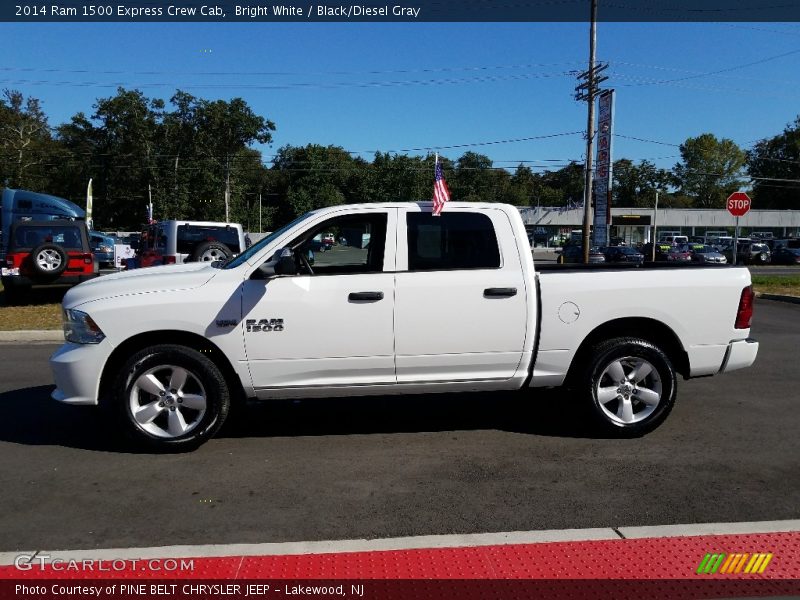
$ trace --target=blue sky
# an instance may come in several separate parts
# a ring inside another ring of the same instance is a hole
[[[139,89],[151,97],[169,98],[177,87],[207,99],[242,97],[260,114],[273,120],[277,127],[272,146],[262,148],[266,158],[283,144],[336,144],[369,159],[374,150],[397,151],[441,147],[441,153],[453,159],[470,149],[488,155],[497,166],[512,167],[522,160],[537,169],[562,166],[569,159],[582,160],[585,144],[580,133],[586,127],[586,105],[571,98],[576,81],[568,72],[587,68],[588,25],[584,23],[417,23],[379,24],[347,23],[157,23],[5,24],[0,25],[5,47],[0,73],[0,86],[40,98],[53,126],[65,121],[77,111],[91,112],[96,98],[114,95],[116,84]],[[678,143],[707,131],[749,147],[755,140],[775,135],[800,114],[800,25],[795,23],[599,23],[597,59],[610,62],[608,86],[617,89],[614,158],[649,159],[666,168],[678,161]],[[571,135],[509,143],[485,143],[567,133]],[[629,137],[659,141],[663,144],[637,141]],[[457,149],[446,146],[484,143]]]

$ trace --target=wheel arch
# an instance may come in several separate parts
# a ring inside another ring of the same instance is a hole
[[[591,354],[591,350],[596,344],[613,338],[630,337],[640,338],[651,343],[661,349],[671,361],[676,371],[685,378],[689,378],[690,366],[688,355],[679,338],[671,328],[662,322],[654,319],[643,317],[627,317],[609,321],[598,326],[588,334],[579,347],[570,365],[567,376],[567,382],[573,381],[587,361]]]
[[[202,353],[215,363],[222,373],[228,386],[232,401],[247,398],[240,379],[229,360],[219,347],[207,338],[191,332],[180,330],[160,330],[140,333],[129,338],[117,346],[111,354],[103,368],[100,380],[98,400],[101,405],[109,396],[111,387],[118,371],[129,357],[137,352],[149,346],[164,344],[164,339],[168,338],[170,344],[184,346]]]

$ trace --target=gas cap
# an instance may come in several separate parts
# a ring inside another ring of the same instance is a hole
[[[580,308],[574,303],[569,301],[563,303],[560,307],[558,313],[560,319],[563,323],[568,324],[574,323],[580,317]]]

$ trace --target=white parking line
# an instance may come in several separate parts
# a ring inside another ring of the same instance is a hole
[[[194,558],[240,556],[272,556],[441,548],[471,547],[493,545],[526,544],[553,542],[573,542],[621,539],[613,528],[591,528],[586,529],[544,530],[539,531],[421,536],[375,539],[285,542],[279,543],[185,545],[132,548],[39,551],[38,555],[45,555],[62,560],[119,560],[170,558]],[[616,528],[624,538],[645,538],[788,532],[800,531],[800,520],[786,520],[740,523],[710,523]],[[17,557],[23,554],[29,556],[35,552],[0,552],[0,565],[12,565]]]

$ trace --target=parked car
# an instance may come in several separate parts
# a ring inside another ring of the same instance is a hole
[[[8,248],[0,274],[7,298],[14,301],[30,290],[32,286],[53,286],[74,285],[96,277],[99,269],[91,250],[87,229],[84,221],[51,220],[49,221],[20,221],[12,223],[9,232]]]
[[[748,268],[663,269],[657,266],[618,271],[564,273],[555,265],[538,270],[525,243],[525,228],[517,207],[504,204],[452,201],[441,216],[433,216],[431,203],[379,203],[330,207],[312,211],[251,246],[246,252],[226,263],[200,263],[112,275],[70,290],[63,299],[65,344],[49,358],[56,385],[51,397],[70,404],[97,405],[116,415],[119,428],[141,446],[157,450],[187,450],[198,446],[219,431],[237,398],[264,400],[479,391],[527,391],[526,400],[534,403],[540,396],[534,388],[568,385],[572,391],[559,397],[568,415],[585,413],[600,435],[638,438],[662,424],[675,404],[678,378],[706,377],[751,366],[760,346],[750,337],[754,295]],[[302,252],[311,237],[346,224],[371,233],[369,248],[309,267]],[[627,446],[633,453],[643,445],[632,442]]]
[[[692,255],[689,248],[688,244],[684,244],[679,246],[673,246],[669,251],[667,256],[667,260],[671,262],[690,262],[692,259]]]
[[[568,245],[563,248],[557,260],[558,264],[573,263],[583,263],[584,259],[584,254],[582,246],[572,245]],[[605,261],[605,255],[596,248],[590,248],[589,257],[589,264],[604,263]]]
[[[800,248],[795,248],[779,247],[772,253],[771,258],[772,264],[787,264],[789,265],[800,264]]]
[[[710,245],[699,244],[690,246],[691,259],[696,262],[716,264],[726,264],[727,260],[725,256]]]
[[[603,253],[606,262],[627,262],[641,264],[644,262],[645,258],[644,254],[633,248],[625,246],[614,246],[605,248]]]
[[[666,243],[673,245],[673,246],[685,244],[689,242],[688,236],[684,235],[665,235],[660,237],[659,242]]]
[[[108,236],[99,232],[89,231],[89,238],[90,246],[100,268],[115,268],[115,249],[114,247],[117,242],[113,236]]]
[[[771,260],[771,252],[767,244],[748,240],[739,243],[736,260],[737,264],[768,264]],[[733,244],[721,250],[729,262],[733,262]]]
[[[188,262],[212,262],[230,259],[244,250],[246,245],[242,226],[236,223],[167,220],[150,225],[142,231],[138,252],[138,266],[144,267],[167,264],[182,264]]]
[[[669,254],[672,249],[671,243],[659,242],[655,244],[655,254],[653,257],[653,243],[648,241],[642,248],[642,252],[645,257],[645,260],[654,260],[658,262],[669,260]]]

